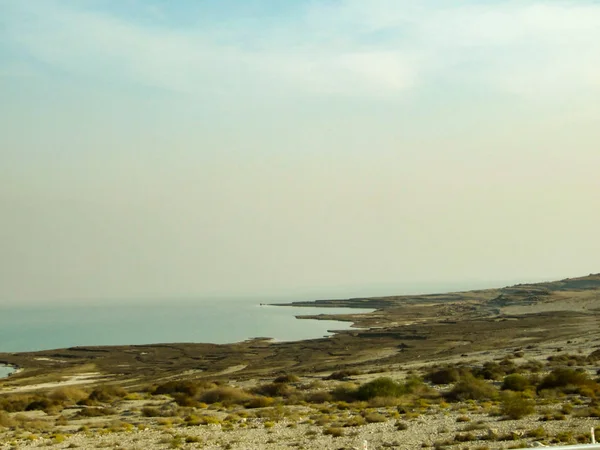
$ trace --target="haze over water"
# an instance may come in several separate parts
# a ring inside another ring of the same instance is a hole
[[[343,286],[509,279],[555,279],[597,272],[600,261],[600,209],[598,205],[600,154],[600,3],[590,0],[557,1],[325,0],[272,1],[268,0],[178,1],[0,0],[0,305],[42,301],[54,306],[73,298],[90,305],[97,299],[156,298],[281,295]]]
[[[319,338],[328,335],[328,330],[340,330],[350,328],[351,322],[296,319],[295,315],[303,315],[370,312],[370,310],[346,308],[282,307],[268,305],[268,303],[287,303],[306,299],[296,296],[292,298],[200,299],[167,299],[106,301],[89,304],[72,301],[67,304],[49,305],[44,301],[33,304],[0,306],[0,352],[18,352],[92,345],[126,345],[181,342],[233,343],[256,337],[266,337],[278,340],[297,340]],[[399,294],[435,293],[498,287],[513,283],[462,282],[464,283],[434,284],[390,287],[374,287],[366,288],[373,296]],[[360,297],[338,289],[337,294],[347,294],[321,298],[343,298]]]
[[[24,307],[0,307],[0,352],[18,352],[91,345],[125,345],[182,342],[233,343],[256,337],[269,337],[278,340],[296,340],[322,337],[328,334],[326,330],[347,328],[351,323],[334,321],[300,320],[295,318],[296,314],[342,313],[362,311],[345,308],[296,308],[263,306],[247,301],[207,301],[202,302],[132,303],[86,306]]]

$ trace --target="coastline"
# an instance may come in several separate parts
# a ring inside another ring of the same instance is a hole
[[[312,310],[293,308],[261,307],[253,300],[240,300],[230,302],[206,301],[159,304],[151,304],[141,310],[139,304],[125,302],[120,308],[104,305],[59,306],[54,310],[14,307],[4,309],[0,321],[0,353],[17,353],[66,348],[77,346],[108,346],[141,345],[164,343],[193,343],[234,344],[259,336],[265,336],[280,342],[319,338],[332,335],[330,330],[347,329],[351,326],[346,319],[338,320],[334,317],[319,317],[320,321],[300,321],[295,317],[306,312],[317,315],[324,312],[323,308],[317,307]],[[355,309],[338,308],[327,312],[344,314],[362,312]]]
[[[8,378],[9,377],[19,373],[21,369],[17,366],[8,363],[0,362],[0,379]]]
[[[370,327],[337,331],[332,337],[287,342],[253,339],[231,344],[187,343],[114,346],[84,346],[25,353],[0,354],[0,359],[24,370],[0,381],[0,398],[22,402],[24,398],[39,409],[46,398],[87,397],[88,404],[66,398],[61,410],[12,412],[2,418],[8,426],[0,430],[0,443],[24,448],[44,446],[55,448],[78,447],[83,449],[124,445],[135,448],[195,448],[195,442],[208,449],[285,448],[292,446],[309,450],[332,450],[360,446],[366,440],[370,448],[445,448],[453,450],[506,447],[506,441],[517,441],[512,448],[523,448],[540,443],[589,442],[589,429],[597,424],[598,410],[591,392],[600,360],[600,295],[600,275],[537,285],[521,285],[506,288],[419,296],[394,296],[373,299],[386,306],[363,316],[359,322]],[[564,368],[588,375],[588,392],[546,395],[539,389],[528,390],[526,398],[536,398],[535,408],[522,418],[510,418],[502,414],[502,377],[521,372],[540,384],[549,372]],[[457,380],[432,385],[426,375],[442,368],[478,374],[490,369],[501,371],[497,378],[476,380],[494,391],[493,397],[480,399],[456,399],[451,396]],[[418,376],[419,390],[405,395],[364,400],[351,393],[382,378],[403,384]],[[168,389],[198,389],[201,394],[190,399],[160,387]],[[99,397],[98,392],[119,392],[123,395]],[[215,393],[232,397],[209,397]]]

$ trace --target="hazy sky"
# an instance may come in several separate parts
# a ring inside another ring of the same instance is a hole
[[[427,282],[551,279],[600,272],[600,5],[597,1],[261,0],[178,1],[156,0],[0,0],[0,303],[53,300],[229,295],[324,295],[337,289],[368,296],[375,287]]]

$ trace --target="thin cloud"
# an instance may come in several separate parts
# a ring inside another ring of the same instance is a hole
[[[492,89],[525,95],[599,88],[600,60],[600,6],[590,2],[544,4],[539,2],[452,5],[384,0],[369,2],[349,0],[335,3],[311,2],[299,18],[289,17],[280,25],[269,22],[263,29],[249,30],[258,23],[233,22],[226,31],[215,25],[205,29],[152,27],[83,8],[69,8],[63,3],[4,3],[7,40],[46,64],[85,77],[140,84],[186,93],[217,95],[277,92],[364,96],[397,94],[432,85],[445,78],[483,85]]]

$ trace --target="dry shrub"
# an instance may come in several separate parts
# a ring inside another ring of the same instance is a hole
[[[590,406],[592,407],[587,407],[577,410],[576,414],[574,414],[578,417],[583,417],[600,418],[600,407]],[[598,433],[599,438],[600,437],[600,433]]]
[[[79,411],[74,417],[78,418],[101,417],[111,415],[118,413],[115,409],[110,408],[88,407]]]
[[[375,412],[369,412],[364,415],[366,422],[371,423],[378,423],[387,421],[387,418],[382,414]]]
[[[284,374],[275,378],[274,383],[296,383],[300,381],[300,379],[297,375],[293,374]]]
[[[74,404],[88,397],[88,393],[82,389],[76,387],[70,386],[66,386],[55,389],[48,394],[48,397],[53,400],[66,404]]]
[[[48,421],[37,419],[32,419],[24,415],[18,415],[14,417],[14,418],[17,423],[16,427],[20,429],[26,431],[35,432],[50,431],[54,425]]]
[[[211,389],[201,394],[199,400],[208,404],[218,403],[229,404],[241,404],[251,399],[251,395],[245,391],[234,387],[224,386]]]
[[[329,402],[333,400],[333,395],[326,391],[319,391],[315,392],[311,392],[304,395],[304,400],[310,403],[324,403]]]
[[[576,393],[587,397],[594,398],[600,394],[600,386],[597,382],[593,380],[584,372],[568,368],[557,368],[544,377],[541,382],[537,387],[538,392],[549,389],[555,389],[565,393]]]
[[[3,411],[0,411],[0,427],[6,428],[10,428],[16,426],[16,422],[10,415]]]
[[[106,384],[106,385],[97,386],[89,395],[87,399],[82,401],[89,404],[93,404],[99,402],[104,403],[108,403],[118,399],[124,398],[128,393],[123,387],[119,386]]]
[[[362,373],[358,370],[354,369],[344,369],[346,370],[342,370],[334,372],[324,379],[329,380],[336,380],[341,381],[349,379],[352,376],[359,375]]]
[[[27,407],[33,400],[33,396],[26,394],[13,394],[0,397],[0,410],[3,410],[7,412],[19,412],[26,411]]]
[[[483,380],[475,378],[472,376],[467,376],[458,382],[450,392],[446,393],[445,397],[449,400],[453,401],[476,400],[482,400],[493,399],[498,396],[498,391],[494,386]]]
[[[340,437],[344,435],[344,431],[343,428],[337,427],[328,427],[330,428],[326,428],[323,432],[324,435],[329,435],[333,437]]]
[[[158,417],[162,416],[160,408],[148,406],[147,407],[143,407],[141,411],[142,416],[147,417]]]
[[[362,426],[366,424],[367,422],[363,416],[357,415],[356,415],[347,420],[343,425],[345,427],[353,427]]]
[[[285,383],[268,383],[270,384],[260,385],[251,390],[256,394],[273,397],[288,397],[294,393],[295,389],[291,386]]]
[[[483,364],[482,368],[473,369],[472,374],[473,376],[483,378],[487,380],[498,380],[502,379],[505,375],[509,374],[514,373],[518,370],[514,363],[509,358],[505,358],[497,362],[493,361],[489,361]]]
[[[368,406],[376,408],[392,406],[398,406],[403,401],[397,397],[383,397],[379,396],[374,398],[373,398],[368,401]]]
[[[454,440],[456,442],[471,442],[476,440],[478,438],[472,433],[468,432],[466,433],[459,433],[455,435]]]
[[[505,392],[502,396],[502,400],[501,411],[503,415],[515,420],[520,419],[535,412],[534,402],[530,399],[524,397],[520,394],[512,392]]]
[[[275,401],[272,397],[258,396],[254,396],[248,400],[245,404],[246,407],[252,409],[256,408],[260,408],[272,406]]]
[[[208,381],[180,380],[166,382],[154,387],[149,391],[154,395],[164,395],[183,394],[191,397],[195,397],[202,391],[210,389],[213,389],[218,386],[215,383]]]
[[[445,368],[436,369],[428,373],[424,376],[425,380],[437,385],[441,385],[450,384],[455,382],[459,380],[460,376],[459,370],[455,368],[449,367],[443,367]]]

